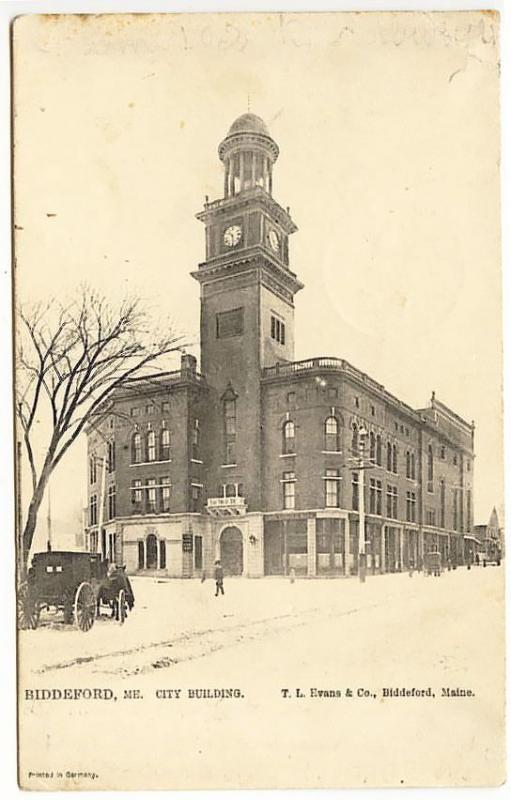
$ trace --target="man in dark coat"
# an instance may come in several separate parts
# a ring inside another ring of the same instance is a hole
[[[224,595],[223,579],[223,568],[221,564],[220,560],[215,560],[215,566],[214,575],[216,584],[216,588],[215,597],[221,592],[222,595]]]

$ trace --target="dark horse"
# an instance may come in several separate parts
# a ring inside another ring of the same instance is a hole
[[[112,610],[112,615],[118,622],[120,614],[119,604],[118,600],[121,589],[125,592],[126,603],[130,612],[134,606],[134,596],[131,584],[125,572],[125,566],[117,566],[110,572],[102,582],[100,588],[98,595],[98,613],[101,602],[109,606]]]

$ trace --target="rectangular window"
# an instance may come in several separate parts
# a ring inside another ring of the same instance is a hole
[[[162,412],[164,413],[168,413],[170,410],[170,402],[168,401],[163,401],[162,404]]]
[[[426,508],[426,525],[431,526],[435,526],[435,521],[436,517],[435,510],[431,508]]]
[[[234,464],[236,461],[235,444],[236,436],[236,399],[226,399],[224,402],[223,412],[224,410],[224,463],[229,464]]]
[[[155,410],[154,404],[151,403],[151,404],[146,405],[146,414],[149,415],[153,415]]]
[[[396,486],[387,485],[386,504],[386,514],[388,518],[394,519],[398,519],[398,491]]]
[[[163,427],[160,440],[161,444],[160,451],[160,458],[162,461],[166,461],[170,459],[170,433],[169,428]]]
[[[89,514],[89,525],[97,525],[97,495],[90,495]]]
[[[455,487],[453,490],[453,530],[458,530],[458,491]]]
[[[467,503],[466,512],[466,531],[469,532],[471,531],[471,490],[467,488],[466,499],[466,505]]]
[[[203,547],[202,536],[194,536],[194,565],[195,569],[200,570],[203,568]]]
[[[108,489],[108,520],[115,518],[116,514],[116,489],[115,484],[111,484]]]
[[[283,505],[284,509],[295,509],[295,489],[296,477],[294,472],[289,471],[283,473],[282,483],[283,487]]]
[[[407,521],[414,522],[416,521],[416,496],[415,492],[407,491],[406,496],[406,517]]]
[[[161,511],[167,514],[170,510],[170,496],[171,492],[170,479],[169,477],[162,477],[161,480]]]
[[[326,469],[325,492],[325,507],[339,507],[340,503],[340,483],[339,470],[335,469]]]
[[[149,431],[147,437],[147,461],[156,461],[156,435],[154,431]]]
[[[224,400],[224,409],[225,431],[227,435],[236,435],[236,400]]]
[[[191,501],[192,509],[191,507],[192,512],[197,513],[201,511],[201,505],[202,487],[195,485],[191,486]]]
[[[157,499],[156,490],[156,479],[151,478],[147,480],[147,486],[146,490],[147,494],[147,500],[146,509],[148,513],[156,513],[156,503]]]
[[[357,472],[352,472],[352,510],[359,510],[359,476]]]
[[[108,443],[108,464],[107,468],[109,473],[115,472],[115,442],[112,441]]]
[[[227,441],[225,445],[225,464],[235,464],[236,462],[235,441]]]
[[[161,569],[165,569],[166,567],[166,542],[163,538],[159,541],[160,561],[159,568]]]
[[[370,482],[369,512],[372,514],[376,514],[376,480],[371,477]]]
[[[97,479],[97,467],[96,458],[93,454],[89,460],[89,467],[90,471],[89,475],[90,479],[90,485],[95,484]]]
[[[285,336],[285,323],[281,320],[273,315],[271,315],[271,338],[283,345],[286,341]]]
[[[216,334],[217,338],[225,338],[243,334],[244,320],[243,308],[241,307],[235,309],[223,312],[217,313],[216,318]]]
[[[199,461],[199,449],[200,427],[198,419],[194,419],[191,438],[192,450],[192,458]]]
[[[440,483],[440,527],[445,529],[445,480],[441,478]]]
[[[382,515],[382,481],[380,480],[371,478],[370,481],[369,506],[369,513],[377,515]]]
[[[383,488],[381,480],[376,480],[376,515],[382,515],[383,503]]]
[[[140,513],[142,509],[142,502],[143,498],[142,493],[142,481],[139,479],[135,479],[137,480],[132,481],[132,486],[131,490],[133,511],[136,513]]]
[[[137,407],[132,407],[130,412],[132,417],[136,417],[139,416],[139,408]]]

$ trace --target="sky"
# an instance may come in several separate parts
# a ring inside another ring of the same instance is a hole
[[[291,268],[306,285],[296,298],[296,360],[320,355],[344,357],[413,407],[424,407],[435,389],[437,398],[476,425],[475,522],[486,522],[494,504],[502,514],[503,490],[502,384],[499,211],[498,53],[494,17],[480,14],[260,14],[254,15],[188,15],[21,19],[14,28],[15,187],[17,294],[22,302],[69,295],[85,280],[116,301],[127,292],[141,295],[156,315],[169,316],[197,352],[199,321],[199,287],[189,274],[204,257],[204,232],[195,217],[205,199],[221,197],[224,183],[216,149],[234,119],[249,108],[264,119],[281,150],[274,172],[274,196],[292,215],[299,228],[290,243]],[[86,492],[84,440],[67,455],[51,482],[52,515],[65,526],[75,526]],[[43,414],[38,422],[41,441],[47,429]]]

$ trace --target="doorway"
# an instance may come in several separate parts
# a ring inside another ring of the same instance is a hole
[[[233,576],[242,575],[243,571],[243,541],[241,532],[236,526],[230,526],[223,530],[220,539],[220,557],[225,574]]]

